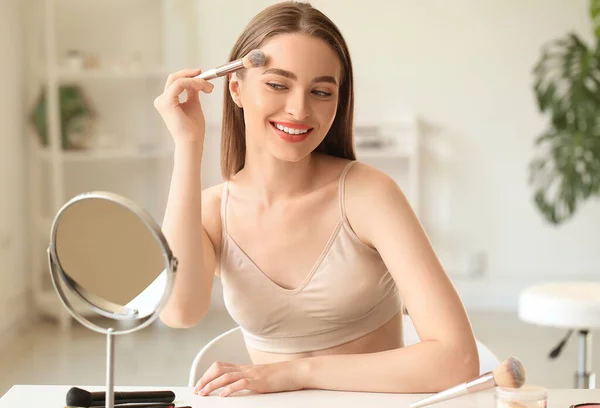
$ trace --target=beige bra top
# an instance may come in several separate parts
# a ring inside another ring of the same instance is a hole
[[[265,275],[227,233],[226,214],[228,187],[226,182],[223,192],[221,208],[223,235],[220,270],[225,305],[230,315],[240,327],[248,346],[261,351],[277,353],[293,353],[313,351],[332,347],[354,340],[379,328],[401,311],[401,301],[394,281],[378,252],[361,241],[351,228],[346,217],[344,203],[344,180],[353,160],[344,169],[339,181],[340,219],[321,255],[304,281],[300,286],[292,290],[281,287]]]

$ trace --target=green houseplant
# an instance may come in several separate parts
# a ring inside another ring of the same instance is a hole
[[[530,162],[530,184],[534,186],[534,202],[546,220],[555,225],[559,224],[571,218],[581,203],[591,197],[600,195],[600,0],[591,0],[589,9],[595,36],[594,44],[588,45],[574,33],[569,33],[565,37],[553,41],[544,47],[542,54],[533,71],[534,79],[534,90],[538,106],[541,112],[547,114],[549,120],[548,127],[537,137],[535,144],[540,153]]]
[[[95,115],[81,87],[77,85],[64,84],[59,87],[58,93],[59,105],[59,111],[61,122],[61,148],[64,150],[70,150],[79,149],[85,145],[86,139],[90,138],[91,124]],[[42,89],[31,114],[31,120],[40,140],[41,146],[48,147],[49,143],[49,139],[47,119],[47,92],[45,87]]]

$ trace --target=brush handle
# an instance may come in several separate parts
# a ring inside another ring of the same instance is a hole
[[[208,80],[223,76],[236,71],[240,69],[244,68],[242,59],[237,60],[215,68],[210,69],[192,78],[198,78]]]
[[[411,408],[416,408],[451,399],[459,397],[467,394],[484,390],[495,387],[496,383],[492,372],[482,375],[474,380],[461,384],[440,392],[408,406]]]
[[[443,401],[465,395],[469,393],[466,383],[461,384],[443,391],[426,398],[408,406],[411,408],[417,408]]]

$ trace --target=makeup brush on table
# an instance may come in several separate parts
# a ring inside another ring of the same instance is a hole
[[[206,71],[194,77],[197,78],[208,80],[223,76],[244,68],[256,68],[264,65],[266,61],[266,56],[260,49],[254,49],[247,54],[242,58]]]
[[[170,390],[163,391],[114,391],[114,406],[129,404],[148,405],[175,405],[174,401],[176,397],[174,392]],[[67,393],[66,398],[66,407],[80,407],[84,408],[93,407],[101,407],[106,405],[106,391],[90,392],[84,389],[76,387],[72,387]]]
[[[525,371],[521,362],[516,357],[512,357],[502,363],[492,371],[481,375],[475,379],[458,385],[440,392],[422,400],[409,405],[410,408],[417,408],[443,401],[455,398],[471,393],[477,392],[496,387],[520,388],[525,382]]]

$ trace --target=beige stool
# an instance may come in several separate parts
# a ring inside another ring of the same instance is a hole
[[[520,294],[518,314],[521,320],[534,324],[566,329],[578,332],[579,341],[577,370],[575,376],[575,388],[595,388],[595,375],[592,371],[592,340],[591,329],[600,328],[600,282],[552,282],[534,286],[525,290]],[[562,343],[556,351],[558,352],[566,340]]]

